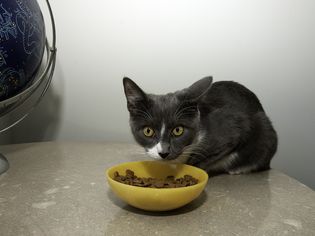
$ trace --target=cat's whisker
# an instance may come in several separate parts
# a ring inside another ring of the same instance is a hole
[[[142,115],[144,115],[144,118],[147,118],[151,120],[153,119],[152,115],[148,112],[143,110],[137,109],[133,109],[133,111]]]
[[[145,119],[151,119],[149,117],[143,114],[139,113],[136,115],[139,117],[141,117]]]
[[[179,119],[184,116],[196,116],[196,112],[182,112],[184,113],[180,113],[177,117],[177,119]]]
[[[175,116],[177,120],[178,119],[185,114],[194,114],[196,113],[195,109],[194,111],[186,111],[192,108],[196,108],[196,106],[187,106],[189,107],[185,107],[175,112]]]
[[[134,154],[143,155],[148,155],[146,153],[140,152],[134,152]]]
[[[180,110],[183,108],[183,104],[186,102],[181,102],[176,109],[174,113],[174,116],[176,116],[176,115],[179,111]]]

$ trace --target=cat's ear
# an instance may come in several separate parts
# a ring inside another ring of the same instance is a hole
[[[186,97],[187,99],[197,101],[205,95],[211,87],[213,79],[212,76],[207,76],[209,77],[205,77],[199,80],[186,89]]]
[[[130,79],[126,77],[123,78],[123,83],[125,95],[128,103],[128,107],[131,105],[136,105],[136,103],[141,102],[146,100],[146,96],[143,90],[134,82]]]

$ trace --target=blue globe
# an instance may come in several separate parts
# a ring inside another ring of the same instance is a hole
[[[44,20],[39,6],[36,0],[1,0],[0,5],[0,101],[5,100],[19,93],[29,86],[34,79],[35,75],[38,71],[43,57],[45,46],[45,29]]]

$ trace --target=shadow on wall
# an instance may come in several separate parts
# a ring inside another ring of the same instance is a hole
[[[60,120],[62,113],[62,102],[63,92],[64,78],[57,60],[57,64],[54,76],[50,87],[47,91],[43,99],[38,105],[25,119],[15,126],[8,130],[0,134],[1,138],[0,140],[1,144],[7,144],[26,143],[33,142],[54,140],[59,130],[60,124]],[[58,94],[56,91],[56,83],[58,86]]]

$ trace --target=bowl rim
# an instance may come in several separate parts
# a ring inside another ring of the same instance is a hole
[[[200,168],[182,163],[163,163],[172,165],[171,164],[188,166],[190,168],[195,168],[205,176],[205,179],[202,181],[198,181],[198,183],[194,185],[182,187],[174,188],[152,188],[137,186],[121,183],[115,180],[111,177],[110,178],[109,173],[112,169],[116,168],[121,165],[133,163],[140,163],[147,162],[154,163],[159,161],[153,161],[145,160],[143,161],[137,161],[123,162],[110,167],[106,169],[105,174],[109,182],[110,181],[114,181],[114,183],[119,185],[122,186],[132,188],[145,189],[151,191],[161,191],[159,190],[166,191],[180,191],[184,189],[201,187],[203,185],[205,186],[207,183],[209,178],[208,173],[204,170]],[[162,163],[164,162],[159,162]]]

